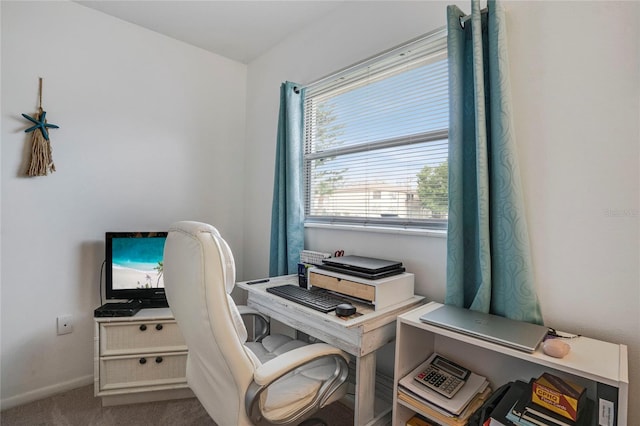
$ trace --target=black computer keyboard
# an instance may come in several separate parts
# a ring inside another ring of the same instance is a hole
[[[291,284],[279,285],[281,286],[270,287],[266,289],[269,292],[313,309],[326,313],[333,311],[340,304],[346,302],[343,300],[330,294],[326,290],[320,289],[307,289]]]

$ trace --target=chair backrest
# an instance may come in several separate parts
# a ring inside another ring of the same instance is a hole
[[[250,424],[245,412],[244,402],[245,392],[253,378],[253,373],[259,362],[244,346],[247,336],[247,332],[230,294],[235,284],[235,266],[231,251],[216,229],[210,225],[197,222],[177,222],[171,226],[165,245],[163,265],[166,295],[171,309],[188,346],[187,379],[189,385],[213,419],[220,425],[237,425]]]

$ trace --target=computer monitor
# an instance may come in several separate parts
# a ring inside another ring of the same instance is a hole
[[[163,275],[163,253],[167,232],[105,232],[105,244],[106,252],[105,295],[107,300],[135,300],[140,302],[143,307],[164,307],[168,306],[164,288]]]

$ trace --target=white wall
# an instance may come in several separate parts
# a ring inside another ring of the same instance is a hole
[[[1,215],[2,222],[1,395],[3,408],[93,380],[93,309],[100,305],[98,281],[104,254],[104,232],[110,230],[163,230],[176,220],[191,219],[215,223],[228,239],[242,271],[242,224],[236,219],[242,210],[246,66],[113,18],[71,2],[2,2],[2,138]],[[44,105],[49,122],[61,127],[50,131],[56,172],[46,177],[25,178],[23,172],[31,137],[22,131],[31,125],[19,115],[36,113],[38,77],[44,77]],[[56,336],[56,316],[66,313],[74,315],[74,333]]]
[[[506,3],[515,122],[538,293],[547,325],[609,341],[628,344],[631,400],[629,424],[640,424],[640,410],[633,400],[640,392],[640,274],[639,267],[640,119],[640,2],[538,2],[516,1]],[[279,83],[286,80],[307,83],[445,24],[445,2],[353,2],[292,37],[249,65],[248,76],[246,206],[244,256],[252,261],[244,266],[248,276],[262,276],[268,273],[269,226]],[[391,257],[403,260],[416,277],[417,292],[440,302],[444,296],[446,253],[446,239],[433,237],[306,229],[306,249],[330,251],[340,248],[354,254]],[[468,2],[457,3],[468,10]]]
[[[339,10],[305,29],[246,67],[69,2],[2,2],[1,197],[1,400],[3,408],[55,390],[92,381],[92,311],[99,303],[97,284],[105,230],[166,228],[172,221],[189,218],[217,223],[236,254],[240,279],[267,275],[275,136],[280,82],[287,80],[309,82],[445,24],[446,2],[347,2]],[[538,290],[546,322],[559,328],[630,345],[631,396],[640,394],[640,374],[639,169],[640,4],[636,2],[515,2],[507,3],[515,120]],[[416,276],[417,291],[432,300],[444,299],[446,239],[435,237],[308,229],[307,248],[328,251],[341,248],[351,253],[400,258]],[[20,177],[30,138],[22,132],[29,125],[19,114],[36,112],[38,75],[44,77],[44,104],[50,121],[62,127],[52,131],[53,157],[58,171],[44,178]],[[63,312],[75,315],[75,333],[55,336],[55,317]],[[640,410],[632,403],[629,424],[640,424]]]

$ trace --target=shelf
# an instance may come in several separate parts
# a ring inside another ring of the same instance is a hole
[[[517,379],[526,381],[547,371],[566,378],[587,387],[587,396],[597,401],[600,396],[613,401],[617,404],[617,425],[625,425],[627,416],[628,384],[628,363],[626,346],[597,340],[582,336],[568,341],[571,347],[569,354],[561,359],[551,357],[544,354],[539,347],[534,353],[528,353],[470,336],[421,322],[418,318],[427,312],[439,308],[440,304],[432,302],[398,317],[397,326],[394,396],[394,406],[393,425],[402,426],[415,412],[406,404],[399,403],[397,396],[397,381],[426,359],[432,352],[437,352],[488,378],[493,389],[503,384]]]

